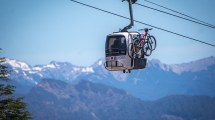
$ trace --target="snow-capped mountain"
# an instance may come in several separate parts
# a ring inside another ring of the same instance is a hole
[[[121,71],[117,72],[111,72],[106,70],[103,65],[105,59],[100,59],[90,66],[85,67],[81,66],[76,66],[70,63],[66,62],[59,62],[53,61],[48,64],[44,65],[37,65],[32,67],[25,62],[13,59],[9,59],[3,64],[9,67],[12,71],[10,74],[10,78],[17,84],[19,91],[23,91],[23,90],[27,85],[29,89],[40,81],[45,78],[51,79],[55,79],[73,83],[75,83],[81,80],[88,80],[93,82],[105,84],[114,87],[120,88],[125,90],[140,98],[148,100],[157,99],[164,96],[173,94],[206,95],[215,96],[215,57],[210,57],[195,61],[187,63],[167,65],[155,59],[148,61],[148,67],[142,70],[136,70],[129,74],[123,74]]]
[[[212,57],[204,58],[199,60],[188,62],[190,63],[174,64],[170,64],[170,65],[162,63],[158,60],[157,59],[153,59],[150,61],[148,66],[158,67],[165,71],[171,71],[175,73],[180,74],[186,72],[196,72],[204,70],[207,70],[209,66],[211,66],[215,64],[215,57],[211,56]]]
[[[92,67],[85,67],[75,66],[70,63],[66,62],[59,62],[53,61],[48,64],[44,65],[37,65],[33,67],[29,65],[25,62],[13,59],[7,59],[5,63],[4,61],[4,65],[8,67],[8,68],[12,70],[11,74],[10,72],[10,77],[11,79],[15,79],[16,81],[20,81],[20,77],[23,80],[37,84],[37,82],[44,78],[52,78],[62,80],[72,80],[76,79],[76,77],[83,73],[89,74],[94,72]]]

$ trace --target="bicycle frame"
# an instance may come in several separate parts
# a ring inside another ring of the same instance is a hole
[[[148,32],[143,33],[145,34],[140,34],[139,39],[140,40],[137,46],[137,47],[142,48],[145,44],[147,39],[148,33]]]

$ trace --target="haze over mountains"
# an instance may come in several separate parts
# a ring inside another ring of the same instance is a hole
[[[33,67],[22,61],[11,59],[9,59],[3,64],[13,71],[9,75],[13,85],[17,86],[16,95],[26,96],[23,98],[26,102],[34,120],[68,120],[72,119],[85,120],[157,120],[214,120],[215,118],[215,57],[210,57],[194,61],[187,63],[170,65],[162,63],[158,60],[152,60],[148,61],[148,67],[142,70],[133,71],[129,74],[125,74],[121,71],[117,72],[110,72],[103,68],[103,59],[99,60],[92,65],[87,67],[83,67],[73,65],[67,62],[59,62],[53,61],[46,65],[37,65]]]
[[[198,60],[187,63],[170,65],[162,63],[158,60],[152,60],[148,61],[148,67],[142,70],[138,70],[134,71],[130,74],[123,74],[121,71],[117,72],[111,72],[106,70],[103,66],[103,59],[99,60],[92,65],[87,67],[82,67],[73,65],[67,62],[59,62],[53,61],[46,65],[37,65],[33,67],[24,62],[12,59],[8,59],[4,64],[9,67],[13,71],[10,73],[10,77],[17,86],[17,92],[21,94],[25,94],[29,92],[30,89],[43,79],[47,78],[50,79],[61,80],[65,82],[72,83],[77,83],[81,80],[87,80],[96,83],[100,83],[117,88],[122,89],[135,96],[144,100],[154,100],[170,95],[202,95],[215,96],[215,57],[209,57],[202,59]]]
[[[133,96],[122,90],[111,87],[97,83],[93,83],[88,81],[81,81],[76,84],[67,83],[62,81],[50,79],[44,79],[39,83],[31,89],[31,91],[26,95],[25,100],[28,104],[29,109],[32,114],[32,117],[36,120],[141,120],[206,120],[213,120],[215,117],[214,110],[215,112],[215,98],[206,96],[196,96],[174,95],[170,96],[151,102],[147,101],[143,101]]]

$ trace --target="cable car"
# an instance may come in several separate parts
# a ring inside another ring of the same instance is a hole
[[[140,34],[137,32],[116,32],[109,35],[107,35],[105,47],[105,55],[106,57],[105,68],[111,71],[118,71],[122,70],[124,74],[127,70],[130,73],[131,70],[136,69],[142,69],[146,67],[146,62],[147,62],[146,58],[139,56],[134,56],[133,45],[133,38]]]
[[[134,24],[133,20],[132,5],[138,0],[127,0],[129,4],[130,18],[130,24],[122,29],[120,32],[115,32],[111,34],[107,35],[106,40],[105,47],[105,51],[106,61],[104,64],[104,65],[107,70],[114,71],[118,71],[122,70],[124,74],[127,70],[130,73],[131,70],[136,69],[142,69],[146,67],[146,65],[147,59],[141,56],[141,57],[134,55],[133,46],[134,46],[133,42],[133,38],[141,34],[138,32],[128,32],[128,28],[129,30]],[[124,1],[126,0],[122,0]]]

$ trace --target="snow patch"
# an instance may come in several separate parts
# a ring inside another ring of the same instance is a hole
[[[52,64],[49,64],[43,67],[47,68],[56,68],[56,66]]]
[[[77,67],[74,67],[73,69],[76,73],[76,71],[80,71],[81,69]]]
[[[93,112],[91,112],[92,117],[93,117],[97,120],[99,120],[95,113]]]
[[[101,59],[98,63],[98,65],[102,65],[102,61]]]
[[[93,73],[94,71],[92,67],[85,67],[87,68],[82,68],[82,72],[84,72]]]
[[[33,71],[29,71],[29,74],[35,74],[37,72]]]
[[[19,71],[17,70],[13,70],[17,73],[19,73]]]
[[[122,71],[114,71],[116,72],[112,72],[113,77],[117,80],[121,82],[126,82],[126,80],[128,76],[128,74],[123,74]]]
[[[43,69],[39,67],[34,67],[33,70],[40,71]]]
[[[37,74],[41,77],[42,77],[44,76],[40,73]]]
[[[26,76],[28,75],[23,71],[23,75]]]
[[[34,80],[34,84],[37,85],[39,83],[35,81]]]
[[[16,60],[6,59],[6,62],[4,63],[7,63],[14,67],[15,68],[21,68],[21,69],[26,71],[29,70],[30,70],[29,65],[25,64],[27,63],[21,62]]]

